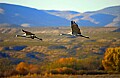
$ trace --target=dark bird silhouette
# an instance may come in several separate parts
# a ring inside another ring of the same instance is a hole
[[[16,37],[23,37],[27,38],[36,39],[34,38],[41,40],[42,42],[42,39],[37,37],[36,35],[28,31],[26,31],[22,29],[22,31],[25,33],[22,35],[16,35]]]
[[[71,21],[72,34],[76,36],[79,34],[81,34],[81,32],[78,26],[75,22],[76,21]]]
[[[67,34],[59,34],[61,35],[72,36],[76,36],[74,37],[80,36],[85,38],[89,38],[89,37],[82,35],[80,29],[76,23],[74,22],[76,21],[71,21],[71,26],[72,32],[71,32]]]
[[[26,31],[22,29],[23,33],[24,31],[26,35],[36,35],[28,31]]]

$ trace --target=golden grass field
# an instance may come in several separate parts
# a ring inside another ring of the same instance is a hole
[[[110,47],[120,47],[120,32],[112,32],[118,28],[114,27],[81,27],[81,30],[82,34],[90,37],[90,39],[86,39],[81,37],[74,38],[70,38],[65,36],[61,36],[58,34],[63,33],[68,33],[72,30],[68,27],[42,27],[40,28],[0,28],[0,52],[8,54],[10,58],[11,60],[11,58],[15,60],[17,59],[17,62],[23,60],[25,61],[23,62],[27,62],[31,64],[35,64],[40,66],[50,63],[48,62],[52,62],[61,58],[64,58],[73,57],[77,59],[94,59],[92,60],[99,59],[96,61],[100,61],[103,59],[105,50]],[[30,74],[24,76],[20,75],[17,75],[9,77],[10,78],[120,78],[120,74],[112,74],[94,75],[85,75],[87,74],[80,75],[76,75],[58,74],[43,74],[45,75],[37,74],[28,75]],[[36,36],[37,36],[43,39],[43,41],[40,41],[36,39],[22,38],[18,38],[14,36],[17,34],[22,34],[24,33],[20,30],[23,29],[24,29],[32,32],[36,34]],[[1,66],[0,67],[2,69],[4,59],[9,58],[7,57],[0,56],[1,61],[0,62]],[[15,48],[17,46],[26,46],[26,47],[20,50],[14,50],[14,46]],[[11,50],[7,50],[4,48],[8,47]],[[30,54],[34,55],[34,57],[29,55]],[[6,63],[6,67],[7,66],[9,67],[9,63],[8,65]],[[97,63],[98,65],[102,63]],[[16,64],[17,63],[13,64],[16,65]],[[27,56],[28,55],[30,56]],[[93,67],[94,69],[94,66]]]
[[[104,75],[56,75],[48,76],[50,75],[46,76],[38,76],[40,75],[32,76],[20,76],[22,77],[18,76],[10,77],[8,78],[120,78],[120,75],[111,75],[108,74]]]

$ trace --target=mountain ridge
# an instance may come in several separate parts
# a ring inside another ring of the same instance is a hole
[[[67,24],[69,21],[63,18],[52,15],[49,14],[44,12],[43,10],[39,10],[35,9],[22,6],[7,4],[0,4],[0,8],[1,6],[4,11],[5,12],[1,14],[0,17],[2,21],[0,21],[0,23],[4,23],[18,25],[26,27],[33,26],[31,27],[38,26],[54,26],[59,25],[57,26],[62,25],[67,25]],[[52,21],[56,20],[56,23],[52,22]]]
[[[100,10],[94,11],[89,11],[82,13],[75,11],[67,11],[51,10],[39,10],[37,9],[24,6],[17,5],[4,3],[0,3],[0,26],[6,26],[4,25],[10,26],[14,25],[23,27],[35,27],[52,26],[70,26],[70,21],[72,20],[76,21],[77,24],[79,24],[79,26],[96,26],[99,27],[97,26],[105,27],[103,26],[109,27],[111,26],[120,27],[120,6],[114,6],[105,8]]]

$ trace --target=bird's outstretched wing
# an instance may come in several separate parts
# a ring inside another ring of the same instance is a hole
[[[76,21],[71,21],[72,34],[81,34],[80,28],[78,26],[75,22]]]
[[[26,31],[22,29],[22,31],[26,34],[20,35],[16,35],[16,37],[22,37],[34,39],[34,38],[38,39],[42,41],[42,39],[37,37],[36,35],[28,31]]]
[[[16,37],[23,37],[27,38],[36,39],[34,38],[41,40],[42,42],[42,38],[38,38],[37,36],[26,36],[20,35],[16,35]]]
[[[26,33],[26,35],[36,35],[28,31],[26,31],[22,29],[22,31]]]

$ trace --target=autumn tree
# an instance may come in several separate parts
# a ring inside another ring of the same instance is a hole
[[[108,48],[105,53],[104,55],[104,59],[102,61],[103,66],[105,69],[106,70],[115,71],[119,71],[120,73],[120,47],[115,47],[117,48]]]
[[[49,66],[50,69],[48,69],[52,72],[50,73],[57,74],[74,74],[79,70],[94,70],[98,68],[100,64],[99,58],[98,60],[97,57],[91,57],[83,59],[77,59],[73,57],[68,57],[70,58],[61,58],[51,63]]]
[[[50,71],[52,74],[75,74],[76,72],[74,69],[66,67],[61,67],[63,68],[57,68]]]
[[[39,71],[39,67],[37,65],[29,64],[28,64],[24,62],[20,62],[16,67],[16,71],[17,71],[21,74],[25,75],[29,73],[38,73]]]
[[[16,71],[17,71],[21,74],[25,74],[23,75],[28,74],[29,70],[29,65],[28,64],[24,62],[20,62],[16,67]]]
[[[39,66],[37,65],[30,64],[29,67],[29,72],[33,74],[34,73],[40,73]]]
[[[68,58],[61,58],[53,62],[49,65],[50,67],[50,73],[57,74],[74,74],[75,72],[75,70],[77,66],[75,65],[77,65],[77,61],[79,61],[75,58],[72,57]]]
[[[55,68],[67,67],[70,68],[75,68],[77,66],[75,66],[77,62],[77,59],[71,57],[69,58],[60,58],[60,59],[55,61],[50,64],[50,68],[54,69]]]

